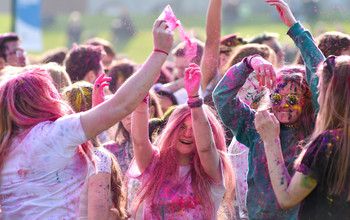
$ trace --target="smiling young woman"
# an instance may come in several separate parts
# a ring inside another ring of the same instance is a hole
[[[137,176],[133,171],[138,170],[138,177],[141,182],[141,188],[134,203],[133,215],[143,219],[217,219],[217,212],[225,194],[225,201],[232,202],[233,184],[234,179],[232,168],[226,153],[226,148],[223,128],[213,112],[208,106],[204,105],[202,100],[198,95],[201,73],[198,65],[192,64],[185,72],[185,87],[189,98],[187,105],[177,106],[167,122],[166,126],[153,147],[148,137],[148,105],[142,102],[132,115],[132,136],[135,159],[129,170],[129,176]]]

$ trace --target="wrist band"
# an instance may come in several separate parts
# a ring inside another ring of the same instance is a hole
[[[199,98],[194,101],[189,101],[188,99],[187,103],[190,108],[194,108],[201,107],[203,104],[203,99],[201,98]]]
[[[168,56],[169,55],[168,52],[165,51],[160,49],[155,49],[153,51],[155,52],[159,52],[164,54]]]

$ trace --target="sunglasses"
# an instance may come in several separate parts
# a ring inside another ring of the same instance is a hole
[[[300,100],[300,99],[297,95],[293,94],[282,95],[278,93],[274,93],[270,95],[270,99],[273,105],[277,105],[281,104],[283,98],[285,98],[286,102],[291,106],[299,104]]]

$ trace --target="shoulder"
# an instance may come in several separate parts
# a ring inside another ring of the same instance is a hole
[[[342,130],[338,129],[336,130],[327,130],[322,133],[315,138],[307,147],[306,145],[305,153],[302,159],[302,163],[303,163],[310,167],[314,164],[326,164],[329,158],[333,151],[334,147],[337,147],[340,141],[340,138],[342,134]]]
[[[322,133],[311,143],[310,147],[313,148],[317,147],[320,148],[331,148],[340,141],[340,137],[342,136],[342,130],[340,129],[336,129],[332,130],[327,130]]]

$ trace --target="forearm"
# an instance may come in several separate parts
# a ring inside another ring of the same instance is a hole
[[[306,80],[311,90],[312,94],[312,103],[316,111],[319,107],[318,102],[317,103],[318,93],[317,87],[318,83],[318,77],[316,74],[319,65],[325,58],[323,54],[316,45],[313,39],[311,34],[306,30],[303,27],[300,23],[295,23],[288,32],[288,34],[292,39],[295,43],[295,44],[300,50],[300,52],[305,63],[306,69]]]
[[[220,43],[221,27],[221,15],[222,1],[220,0],[210,0],[209,6],[206,19],[206,43],[208,43],[208,45],[218,45]]]
[[[219,155],[216,148],[211,128],[209,122],[208,117],[204,111],[203,107],[199,107],[197,108],[191,108],[191,112],[194,138],[196,143],[197,151],[201,161],[204,169],[207,174],[216,180],[220,180],[220,175],[218,167],[219,167]]]
[[[217,74],[217,70],[219,66],[219,51],[221,32],[221,14],[222,0],[210,0],[209,6],[207,14],[206,27],[206,40],[203,54],[203,58],[201,64],[202,77],[201,84],[202,90],[205,91],[206,87],[215,76]]]
[[[146,103],[141,103],[139,107],[135,109],[136,110],[132,113],[131,126],[131,137],[133,145],[135,159],[140,170],[143,171],[149,164],[152,157],[152,146],[148,137],[149,130],[148,125],[149,114],[148,107]]]
[[[211,151],[213,148],[216,152],[216,149],[214,145],[213,137],[210,125],[207,117],[203,109],[203,107],[200,107],[196,108],[191,108],[191,112],[193,127],[194,136],[196,141],[197,149],[199,151]]]
[[[166,54],[153,52],[148,59],[142,66],[140,70],[131,76],[118,90],[112,100],[115,105],[122,104],[127,111],[128,114],[136,108],[142,100],[147,94],[149,90],[159,76],[161,67],[167,58]]]
[[[271,182],[278,202],[282,208],[289,208],[290,206],[288,205],[290,198],[290,196],[288,192],[288,188],[291,178],[285,165],[285,164],[281,148],[280,139],[276,138],[270,141],[264,142],[265,147],[265,151],[268,167]]]
[[[184,87],[184,82],[183,78],[179,78],[181,79],[178,79],[174,81],[163,85],[162,88],[163,89],[172,93],[173,93]]]
[[[115,94],[112,98],[92,109],[86,112],[82,113],[82,124],[87,137],[93,137],[110,127],[133,111],[146,95],[158,76],[162,65],[166,58],[165,54],[159,53],[152,53],[141,69],[128,79]]]
[[[298,47],[300,51],[306,66],[313,74],[317,71],[318,66],[325,58],[323,54],[319,48],[317,46],[310,32],[305,29],[299,22],[297,22],[289,29],[288,34],[294,42],[297,47]]]
[[[242,62],[230,68],[221,80],[216,87],[213,92],[213,100],[216,108],[220,117],[225,125],[234,130],[238,130],[239,128],[240,121],[245,120],[246,124],[251,118],[253,114],[250,114],[251,111],[248,106],[244,105],[237,96],[238,92],[245,82],[249,75],[252,71],[252,69],[248,68],[245,63]]]

